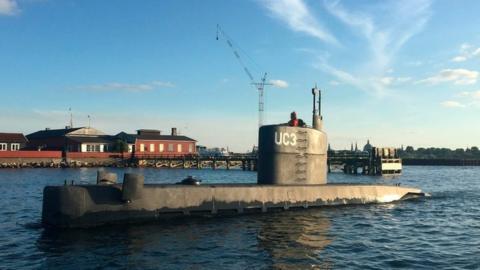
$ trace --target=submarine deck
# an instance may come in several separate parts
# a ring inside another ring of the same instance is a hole
[[[297,208],[305,208],[335,205],[378,203],[385,203],[424,195],[419,189],[389,185],[351,184],[338,183],[337,184],[301,185],[269,185],[247,184],[205,184],[201,185],[151,184],[142,185],[136,192],[135,198],[126,202],[121,195],[126,192],[121,185],[83,185],[61,186],[46,186],[44,192],[42,220],[43,224],[56,227],[90,227],[114,223],[127,223],[168,218],[175,216],[236,214],[255,212],[265,212],[277,210],[287,210]]]

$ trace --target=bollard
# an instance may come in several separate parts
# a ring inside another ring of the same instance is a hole
[[[139,174],[127,173],[124,174],[124,179],[122,189],[122,200],[125,202],[130,202],[134,200],[139,199],[142,197],[142,193],[144,184],[144,176]]]

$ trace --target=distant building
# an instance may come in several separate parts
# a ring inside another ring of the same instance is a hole
[[[372,149],[373,146],[370,144],[369,140],[367,140],[367,144],[363,147],[363,151],[367,151],[367,152],[371,153]]]
[[[25,148],[27,141],[26,137],[21,133],[0,133],[0,151],[17,151],[23,148]]]
[[[72,152],[109,152],[109,147],[112,143],[111,137],[96,129],[88,127],[68,128],[62,129],[47,129],[38,131],[31,134],[27,135],[28,143],[28,148],[40,150],[58,150]]]
[[[143,129],[137,130],[137,134],[128,134],[124,132],[119,133],[114,137],[126,142],[129,146],[129,152],[133,152],[135,156],[139,157],[144,156],[177,156],[194,155],[197,153],[196,148],[196,140],[177,134],[176,128],[172,128],[171,135],[161,135],[160,130],[148,129]]]

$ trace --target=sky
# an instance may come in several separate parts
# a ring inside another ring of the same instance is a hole
[[[142,1],[0,0],[0,132],[20,132],[27,134],[45,128],[64,128],[69,122],[71,108],[74,126],[88,126],[89,120],[91,126],[111,135],[123,131],[133,133],[140,128],[157,129],[169,134],[171,127],[209,147],[227,147],[233,151],[248,151],[257,144],[258,124],[258,93],[227,43],[228,38],[257,82],[266,71],[269,85],[265,87],[265,124],[286,123],[292,110],[307,122],[311,121],[311,88],[316,85],[322,90],[322,113],[328,140],[334,149],[349,149],[352,142],[362,146],[369,140],[375,146],[399,146],[463,148],[480,145],[480,30],[479,1],[450,1],[416,0],[391,1],[269,0]],[[217,23],[227,35],[220,34],[217,41]]]

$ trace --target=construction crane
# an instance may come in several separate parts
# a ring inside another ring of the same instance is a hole
[[[263,125],[264,115],[264,89],[265,85],[273,85],[270,83],[266,83],[267,73],[265,72],[259,81],[256,80],[243,61],[241,57],[236,48],[233,41],[217,23],[217,31],[216,40],[219,40],[220,37],[223,37],[227,44],[231,49],[236,58],[249,78],[251,84],[255,86],[258,91],[259,96],[258,107],[258,124],[260,128]]]

